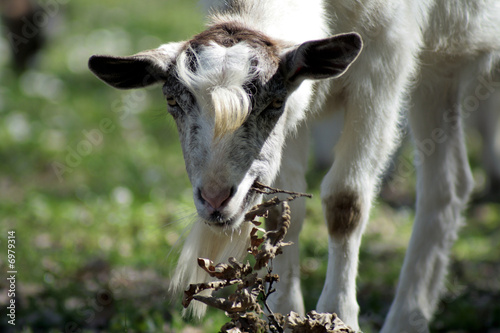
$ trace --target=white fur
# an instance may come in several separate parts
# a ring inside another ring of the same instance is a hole
[[[270,130],[265,126],[247,135],[235,127],[251,117],[242,87],[250,78],[251,59],[263,54],[255,53],[242,42],[227,49],[214,45],[207,46],[198,56],[200,71],[193,75],[185,64],[185,50],[179,51],[179,44],[167,44],[157,52],[147,52],[128,59],[112,59],[110,67],[120,70],[116,63],[144,60],[133,68],[140,71],[148,62],[160,70],[159,79],[164,78],[170,65],[177,66],[178,75],[189,91],[182,96],[181,107],[172,109],[181,133],[181,142],[199,216],[209,221],[207,204],[199,197],[200,189],[213,191],[211,195],[222,195],[232,189],[234,195],[218,211],[231,226],[215,232],[201,221],[194,225],[182,252],[174,283],[180,290],[192,282],[202,282],[195,258],[208,256],[215,261],[244,254],[248,241],[248,225],[242,222],[246,207],[245,198],[259,199],[246,195],[257,174],[262,182],[293,190],[305,190],[304,176],[307,157],[307,143],[302,122],[314,108],[322,112],[344,110],[343,131],[334,148],[335,159],[321,186],[321,195],[329,232],[329,255],[326,279],[317,307],[319,311],[335,312],[352,328],[359,330],[356,285],[359,247],[380,178],[398,142],[398,126],[403,109],[407,109],[416,149],[417,187],[417,208],[414,229],[399,281],[395,299],[381,332],[426,332],[438,299],[445,275],[449,252],[462,221],[461,216],[473,184],[463,138],[461,113],[470,115],[485,105],[486,95],[493,95],[500,87],[498,82],[485,86],[500,61],[500,0],[333,0],[325,4],[320,0],[205,0],[211,24],[232,22],[267,35],[292,50],[294,45],[340,33],[357,32],[363,39],[363,51],[345,74],[334,81],[305,81],[289,96],[282,114]],[[299,283],[298,237],[305,214],[304,202],[297,202],[292,207],[293,222],[287,238],[296,242],[275,263],[275,271],[282,279],[271,302],[275,312],[304,311]],[[123,88],[145,85],[128,81],[125,73],[107,73],[103,65],[107,57],[91,58],[93,70],[105,80]],[[216,123],[236,124],[216,130]],[[262,70],[273,66],[261,62]],[[185,96],[195,94],[195,103]],[[197,128],[192,137],[185,134]],[[176,65],[172,60],[173,53],[177,55]],[[232,5],[239,10],[228,10]]]
[[[202,2],[211,15],[209,17],[212,23],[217,23],[231,21],[241,22],[246,25],[254,28],[274,38],[279,39],[297,44],[310,40],[323,38],[329,35],[328,23],[326,19],[326,15],[324,2],[320,0],[310,0],[306,2],[301,0],[270,0],[246,1],[245,6],[251,9],[251,15],[241,15],[220,14],[219,10],[231,3],[231,1],[217,0],[202,0]]]
[[[195,75],[189,68],[189,62],[185,52],[181,53],[178,58],[177,75],[183,84],[196,94],[197,101],[204,104],[204,109],[208,109],[215,120],[215,138],[219,137],[224,133],[233,131],[242,125],[248,114],[250,102],[249,97],[242,86],[253,78],[249,75],[251,55],[249,48],[245,43],[239,43],[229,49],[213,43],[203,49],[197,57],[197,70]]]
[[[220,263],[227,263],[229,257],[244,258],[250,245],[249,240],[249,234],[253,225],[246,223],[241,226],[239,230],[226,230],[226,232],[217,232],[202,221],[198,221],[193,224],[189,234],[184,243],[190,246],[184,246],[181,252],[175,272],[171,282],[171,286],[178,289],[171,290],[175,293],[181,292],[186,285],[210,281],[208,274],[197,265],[197,258],[204,258],[212,260],[215,264]],[[193,302],[188,309],[195,317],[200,317],[206,312],[206,306],[199,302]]]
[[[330,237],[328,270],[324,289],[317,310],[337,312],[343,320],[357,330],[358,308],[355,293],[359,245],[380,176],[397,142],[397,126],[405,98],[412,96],[411,126],[416,139],[424,140],[432,137],[434,129],[440,129],[448,135],[448,140],[435,144],[435,150],[418,166],[419,196],[415,229],[402,272],[396,298],[382,332],[420,332],[425,329],[434,309],[445,272],[448,252],[460,224],[460,215],[471,189],[472,180],[466,159],[460,120],[452,124],[443,120],[451,117],[445,111],[454,106],[457,119],[464,82],[490,71],[498,59],[500,25],[498,21],[500,10],[498,1],[395,1],[377,0],[331,2],[329,11],[332,33],[355,31],[362,35],[365,43],[363,54],[342,79],[332,87],[332,97],[324,109],[345,107],[345,126],[335,150],[336,159],[322,186],[322,197],[326,208],[345,188],[360,194],[362,217],[358,228],[346,237]],[[288,2],[270,1],[270,6],[257,1],[256,7],[264,7],[250,24],[274,37],[286,40],[299,36],[296,41],[318,38],[324,31],[321,17],[325,17],[319,2],[310,3],[296,11],[299,3],[287,7]],[[289,161],[288,148],[283,157],[280,185],[287,186],[293,174],[288,173],[287,166],[298,161]],[[278,297],[276,311],[300,307],[295,297],[285,298]],[[289,263],[277,269],[282,274],[298,264],[298,256],[291,260],[288,256],[284,261]],[[278,295],[299,294],[294,283],[278,291]],[[307,106],[296,108],[297,119],[302,119]],[[473,76],[463,68],[474,62]],[[304,215],[296,210],[292,214]]]

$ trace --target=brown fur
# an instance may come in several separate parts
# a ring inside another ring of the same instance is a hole
[[[359,225],[361,217],[361,204],[358,196],[355,192],[349,191],[344,191],[337,194],[325,203],[325,213],[329,234],[335,237],[344,237],[350,235]]]
[[[235,22],[226,22],[228,23],[216,24],[206,30],[195,36],[185,47],[190,47],[195,51],[201,46],[206,46],[213,42],[225,47],[231,47],[241,42],[245,42],[250,46],[255,49],[260,56],[256,60],[258,63],[258,59],[265,59],[265,64],[269,71],[264,71],[264,77],[260,78],[263,83],[268,81],[277,68],[280,61],[279,54],[280,47],[278,42],[270,38],[264,34],[254,30],[247,28],[240,24]]]
[[[198,45],[209,45],[210,42],[213,41],[225,47],[230,47],[240,42],[244,41],[255,47],[275,48],[277,43],[265,35],[257,31],[247,28],[242,25],[235,22],[227,22],[229,23],[217,24],[210,27],[208,29],[193,37],[190,44],[194,47]]]

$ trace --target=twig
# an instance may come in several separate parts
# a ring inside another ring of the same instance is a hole
[[[274,328],[277,332],[282,333],[285,331],[277,321],[274,313],[269,306],[267,302],[268,297],[277,290],[272,288],[273,283],[277,279],[271,275],[272,271],[273,270],[269,268],[267,269],[268,273],[267,276],[268,276],[272,277],[269,279],[267,291],[263,293],[263,303],[266,309],[269,313],[267,316],[270,320],[274,326],[270,326],[270,329]]]
[[[269,209],[275,207],[281,203],[286,202],[290,202],[300,197],[305,197],[312,198],[311,194],[289,191],[284,190],[275,188],[262,184],[259,182],[255,181],[250,190],[263,194],[269,195],[274,194],[289,194],[290,196],[285,199],[281,199],[276,196],[268,200],[253,207],[245,216],[245,221],[251,222],[257,225],[261,224],[253,220],[257,217],[266,217],[267,219]]]
[[[280,194],[278,193],[291,194],[294,199],[298,197],[305,197],[312,198],[312,194],[297,192],[274,188],[270,186],[265,185],[257,181],[256,180],[250,189],[256,192],[269,195],[272,194]]]

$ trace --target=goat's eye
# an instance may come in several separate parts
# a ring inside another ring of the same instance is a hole
[[[168,96],[167,98],[166,96],[167,104],[172,107],[173,107],[178,105],[176,99],[174,97],[170,96]]]
[[[285,100],[281,98],[276,98],[271,101],[263,111],[265,111],[261,113],[266,116],[274,117],[279,116],[283,113],[283,105],[285,104]]]
[[[283,105],[284,104],[284,100],[280,99],[276,99],[271,102],[270,107],[274,109],[280,109]]]

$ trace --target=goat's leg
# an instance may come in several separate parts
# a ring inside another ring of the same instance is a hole
[[[354,329],[359,331],[358,320],[359,307],[356,300],[356,282],[359,248],[363,231],[367,223],[372,200],[375,194],[380,176],[386,166],[398,140],[398,122],[405,89],[415,64],[413,56],[418,45],[418,39],[412,40],[413,36],[397,36],[397,32],[381,33],[373,40],[363,35],[365,46],[363,52],[344,78],[347,89],[343,89],[340,101],[345,107],[344,125],[342,135],[334,150],[335,159],[333,165],[325,177],[321,189],[324,212],[329,233],[329,254],[326,281],[317,306],[318,310],[324,312],[336,312],[343,321]],[[387,63],[392,64],[381,69],[379,64]],[[394,37],[399,40],[387,40]],[[376,45],[384,45],[383,49]]]
[[[486,195],[493,199],[500,194],[500,108],[500,92],[497,87],[492,93],[487,100],[482,101],[476,115],[478,125],[478,129],[482,139],[482,159],[487,178]],[[500,80],[500,76],[497,76],[496,81]]]
[[[358,318],[359,308],[356,299],[356,282],[359,248],[363,231],[367,222],[372,199],[375,193],[378,178],[393,149],[397,131],[398,107],[393,108],[392,115],[383,120],[374,115],[367,114],[362,110],[352,107],[347,109],[345,117],[344,130],[335,150],[335,162],[323,181],[321,189],[324,212],[329,232],[329,252],[327,273],[324,287],[317,305],[318,312],[336,312],[343,321],[354,329],[359,331]],[[372,128],[369,133],[378,137],[377,139],[364,137],[358,134],[364,132],[369,126],[378,127],[375,134]]]
[[[428,332],[427,325],[438,300],[447,266],[449,251],[456,237],[460,224],[462,212],[473,186],[473,181],[467,158],[462,128],[459,101],[458,76],[444,79],[435,75],[435,70],[426,74],[424,70],[422,80],[431,86],[422,86],[417,89],[413,101],[414,108],[410,114],[410,122],[417,150],[415,162],[417,169],[417,198],[415,224],[402,269],[395,298],[383,328],[381,332]]]
[[[277,257],[272,264],[273,269],[273,273],[277,273],[280,277],[280,282],[275,285],[276,292],[271,295],[268,303],[272,311],[284,314],[294,311],[302,315],[304,314],[304,306],[300,283],[299,240],[299,236],[305,216],[305,198],[300,198],[290,202],[291,214],[291,223],[285,241],[290,241],[294,244],[283,248],[283,253]],[[299,192],[305,192],[307,185],[305,179],[305,175],[307,167],[308,143],[308,133],[306,124],[302,124],[296,134],[291,134],[287,141],[283,152],[280,172],[274,183],[274,187]],[[266,224],[267,229],[274,229],[276,219],[281,217],[281,213],[280,209],[273,209],[270,214]]]
[[[371,203],[375,193],[379,176],[382,172],[395,146],[398,129],[399,101],[397,99],[387,104],[383,114],[376,114],[377,110],[373,110],[369,104],[371,100],[365,99],[365,106],[361,97],[358,102],[347,103],[343,131],[335,150],[335,160],[330,170],[323,181],[321,189],[324,212],[329,232],[329,253],[327,273],[325,283],[317,308],[320,312],[336,312],[343,321],[354,329],[359,331],[358,318],[359,308],[356,299],[356,282],[359,248],[363,231],[368,220]]]

